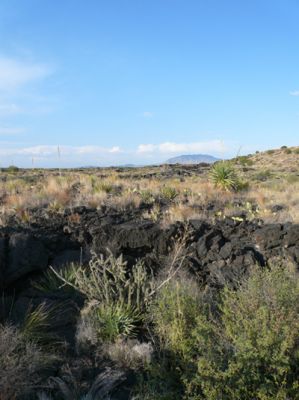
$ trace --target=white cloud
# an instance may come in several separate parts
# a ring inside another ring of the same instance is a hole
[[[10,151],[10,155],[21,155],[40,156],[38,155],[46,156],[57,155],[58,157],[59,151],[59,147],[57,146],[51,146],[39,145],[41,146],[36,146],[17,149],[10,149],[6,150],[6,155],[8,151],[9,153]],[[61,148],[60,151],[61,153]]]
[[[65,150],[73,152],[75,154],[91,154],[110,153],[117,153],[121,152],[121,151],[120,147],[116,146],[115,146],[111,148],[105,148],[100,146],[96,146],[88,145],[90,146],[72,147],[66,147]]]
[[[136,149],[123,149],[118,146],[105,147],[92,145],[74,146],[63,145],[59,146],[55,145],[47,145],[25,146],[20,143],[13,144],[8,142],[2,142],[0,149],[1,162],[8,165],[13,159],[17,166],[32,166],[32,157],[39,166],[70,166],[93,165],[123,165],[129,162],[138,164],[142,161],[158,162],[165,161],[166,158],[174,154],[184,154],[205,153],[212,154],[216,153],[223,154],[227,149],[220,140],[211,140],[213,141],[183,143],[169,142],[165,142],[158,144],[140,144]]]
[[[4,91],[8,91],[12,89],[16,89],[24,85],[37,80],[44,78],[52,72],[49,67],[43,64],[31,63],[18,60],[12,58],[4,57],[0,57],[0,90]]]
[[[19,148],[5,148],[0,149],[0,154],[6,156],[18,155],[27,156],[57,157],[86,155],[101,155],[115,153],[120,153],[121,151],[120,147],[116,146],[109,148],[102,147],[98,146],[66,146],[44,145],[38,145],[38,146]],[[1,128],[0,131],[1,134]]]
[[[170,153],[183,153],[187,152],[192,153],[207,152],[216,152],[220,153],[226,151],[226,148],[221,140],[214,140],[213,141],[203,142],[182,143],[168,142],[157,144],[143,144],[139,145],[137,149],[137,153],[161,153],[165,154]]]
[[[51,105],[48,98],[37,92],[36,84],[38,83],[49,75],[53,73],[53,69],[47,65],[17,58],[4,56],[0,53],[0,118],[13,118],[19,115],[32,115],[45,113],[50,111]]]
[[[297,96],[295,97],[299,96],[299,90],[294,90],[296,91],[292,91],[288,93],[292,96]]]
[[[148,111],[144,111],[142,114],[143,117],[146,118],[152,118],[154,114],[152,112]]]
[[[119,146],[115,146],[113,147],[108,151],[111,153],[118,153],[122,152],[121,148]]]
[[[156,146],[152,144],[141,144],[138,146],[137,153],[150,153],[155,151],[157,146]]]
[[[79,147],[75,147],[69,148],[71,147],[65,147],[61,150],[67,153],[72,152],[75,154],[91,154],[99,152],[101,152],[102,148],[97,146],[83,146]]]

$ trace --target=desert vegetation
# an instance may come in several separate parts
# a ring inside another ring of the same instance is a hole
[[[122,168],[67,170],[24,170],[11,167],[1,171],[0,284],[0,400],[113,400],[164,400],[179,399],[198,400],[239,399],[250,400],[299,399],[299,224],[298,192],[299,184],[299,148],[284,148],[218,162],[213,165],[182,165]]]
[[[299,214],[297,197],[299,181],[299,159],[298,148],[286,148],[292,153],[287,153],[285,148],[252,155],[239,157],[230,161],[221,161],[211,167],[207,165],[191,166],[169,165],[138,168],[119,168],[84,170],[22,170],[11,167],[2,170],[0,183],[1,209],[1,224],[5,225],[12,215],[30,224],[32,209],[39,208],[51,213],[62,213],[67,208],[82,206],[93,208],[109,208],[123,212],[135,210],[140,211],[141,217],[159,220],[165,224],[202,216],[212,218],[238,216],[244,214],[248,218],[259,217],[270,222],[298,222]],[[207,212],[207,203],[214,212]]]
[[[216,292],[202,287],[197,280],[182,268],[182,253],[176,251],[173,259],[168,262],[158,276],[154,276],[139,263],[124,275],[126,265],[121,258],[94,256],[86,267],[78,267],[71,282],[61,276],[61,286],[57,289],[63,292],[69,286],[85,299],[76,323],[74,358],[81,361],[80,368],[85,369],[86,356],[94,370],[102,370],[96,366],[114,363],[113,373],[108,367],[88,382],[80,382],[68,364],[70,355],[64,344],[56,340],[45,340],[45,327],[50,328],[51,312],[42,306],[28,314],[26,320],[16,327],[7,321],[2,323],[0,331],[1,398],[64,399],[105,399],[123,380],[128,370],[135,378],[129,392],[130,399],[298,399],[299,276],[292,266],[280,263],[262,268],[254,267],[247,277]],[[59,273],[53,270],[53,274],[59,278]]]

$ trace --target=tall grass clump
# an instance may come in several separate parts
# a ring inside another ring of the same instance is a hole
[[[76,289],[86,297],[89,302],[97,301],[98,303],[111,305],[116,303],[122,306],[126,305],[141,309],[150,290],[148,283],[148,275],[142,262],[137,262],[132,268],[128,269],[127,264],[122,255],[116,257],[109,251],[108,256],[92,254],[92,258],[87,266],[73,266],[73,275],[74,283],[66,282]],[[61,275],[62,281],[64,278]]]
[[[168,186],[163,186],[161,190],[161,195],[162,199],[163,199],[168,202],[171,202],[175,200],[179,194],[177,190],[175,188]]]
[[[35,387],[39,385],[42,379],[42,370],[49,366],[52,360],[51,355],[45,354],[39,346],[33,340],[29,340],[25,333],[14,327],[9,325],[0,325],[0,400],[14,400],[18,398],[25,398],[25,396],[33,391]]]
[[[52,271],[63,281],[81,293],[85,298],[85,305],[81,312],[81,320],[78,328],[77,337],[79,341],[86,340],[95,343],[96,338],[103,341],[113,341],[122,336],[135,336],[141,323],[147,299],[152,289],[151,280],[144,266],[141,262],[137,262],[132,268],[128,269],[127,265],[122,256],[114,257],[110,251],[108,257],[94,255],[87,266],[73,266],[73,282],[69,282],[60,275],[53,268]]]
[[[44,349],[51,350],[55,347],[61,345],[61,342],[53,331],[53,326],[55,326],[57,315],[62,314],[65,312],[67,306],[66,302],[53,306],[48,306],[44,303],[39,304],[37,307],[33,308],[30,306],[25,314],[22,322],[18,326],[20,331],[24,337],[29,341],[31,341],[40,346]]]

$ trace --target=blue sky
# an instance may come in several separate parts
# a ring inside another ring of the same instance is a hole
[[[0,166],[11,164],[28,167],[102,165],[131,163],[142,164],[159,162],[177,154],[206,153],[229,158],[240,150],[242,154],[283,145],[299,145],[299,0],[79,0],[0,0]]]

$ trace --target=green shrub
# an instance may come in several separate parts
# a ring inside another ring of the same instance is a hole
[[[275,152],[275,150],[268,150],[267,149],[266,154],[271,155],[273,155]]]
[[[265,181],[272,177],[273,174],[272,173],[270,170],[263,170],[259,172],[254,175],[254,179],[260,181]]]
[[[139,193],[141,198],[144,203],[148,204],[152,204],[155,200],[155,198],[151,190],[147,189],[148,190],[141,190]]]
[[[248,156],[240,156],[236,158],[236,160],[240,165],[245,166],[252,166],[254,163],[252,159]]]
[[[134,399],[163,400],[182,399],[185,388],[183,380],[190,368],[195,369],[189,361],[192,351],[192,340],[191,332],[195,329],[196,325],[197,317],[203,304],[201,292],[196,284],[190,279],[179,276],[175,279],[170,281],[159,290],[148,311],[149,327],[157,349],[156,359],[150,364],[141,378],[135,394]]]
[[[294,153],[298,155],[299,153],[299,148],[295,148],[297,149],[294,149]]]
[[[212,182],[215,186],[227,191],[234,191],[238,190],[239,179],[235,170],[231,162],[227,161],[222,161],[214,164],[213,165],[210,172],[210,178]]]
[[[181,375],[180,371],[175,363],[165,357],[164,357],[157,360],[146,369],[142,375],[139,375],[138,383],[135,388],[133,395],[132,400],[166,400],[183,399],[184,391],[183,385],[181,379]]]
[[[220,307],[221,317],[217,322],[211,315],[199,316],[196,329],[193,331],[194,349],[197,356],[197,374],[186,384],[190,394],[203,394],[204,398],[213,400],[220,399],[235,400],[240,399],[249,400],[299,399],[299,341],[299,283],[298,276],[280,267],[269,270],[256,270],[246,282],[236,291],[228,289],[224,290]]]
[[[173,280],[159,291],[150,309],[151,317],[155,333],[159,339],[161,347],[184,356],[189,350],[190,331],[194,328],[199,308],[200,298],[196,290],[189,280],[185,280],[181,281],[177,280]]]
[[[284,267],[274,267],[270,269],[254,269],[249,278],[241,283],[237,290],[225,288],[218,300],[208,301],[199,296],[197,303],[191,290],[178,283],[172,288],[166,287],[159,293],[151,311],[154,333],[158,336],[160,345],[160,359],[157,364],[163,366],[164,376],[157,374],[151,369],[147,380],[142,387],[148,394],[158,392],[163,384],[171,391],[181,394],[174,398],[198,400],[202,399],[213,400],[274,400],[299,399],[299,279],[297,274]],[[143,396],[154,400],[154,395]]]
[[[19,170],[19,168],[17,166],[11,165],[7,168],[7,172],[12,174],[16,174]]]

